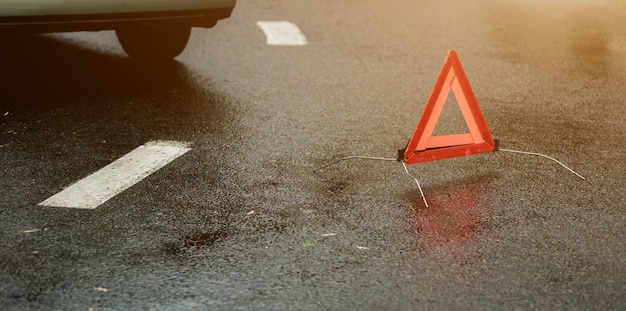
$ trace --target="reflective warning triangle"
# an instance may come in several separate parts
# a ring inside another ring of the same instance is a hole
[[[437,79],[431,94],[414,132],[406,148],[399,151],[398,160],[410,164],[495,151],[497,148],[489,130],[459,59],[455,51],[450,49]],[[452,90],[465,121],[469,132],[467,133],[433,136],[433,132],[440,116],[449,94]]]

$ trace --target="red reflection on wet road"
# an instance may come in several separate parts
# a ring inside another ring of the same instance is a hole
[[[478,225],[480,210],[480,200],[485,191],[484,183],[472,183],[468,184],[458,184],[439,189],[438,191],[430,191],[427,195],[429,202],[429,206],[427,209],[418,203],[416,224],[417,226],[418,241],[427,248],[431,248],[447,244],[463,244],[472,238],[478,230]]]

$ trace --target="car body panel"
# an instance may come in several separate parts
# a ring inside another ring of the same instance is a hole
[[[79,15],[129,13],[173,11],[184,11],[214,9],[234,7],[236,0],[0,0],[0,17],[48,16],[53,15],[63,16],[70,15]]]
[[[24,32],[37,33],[83,31],[113,30],[129,26],[134,24],[170,26],[201,27],[209,28],[214,26],[218,20],[230,17],[237,0],[0,0],[0,32]]]

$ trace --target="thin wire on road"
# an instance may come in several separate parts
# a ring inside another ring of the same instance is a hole
[[[341,161],[352,159],[365,159],[369,160],[390,161],[398,161],[397,159],[391,158],[378,157],[362,156],[350,156],[341,158],[322,166],[317,168],[312,171],[315,172],[321,169],[328,167]],[[410,173],[404,161],[400,161],[407,175],[413,179],[416,183],[420,192],[422,198],[426,208],[430,207],[429,206],[426,199],[423,191],[418,179],[412,175]]]

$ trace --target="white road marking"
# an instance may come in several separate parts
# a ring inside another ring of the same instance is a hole
[[[307,45],[307,39],[296,24],[285,21],[258,21],[257,25],[262,29],[266,36],[268,45],[298,46]]]
[[[93,209],[130,187],[185,153],[190,150],[187,143],[167,141],[155,141],[142,145],[91,175],[79,181],[60,192],[40,203],[41,206],[62,207],[70,208]]]

